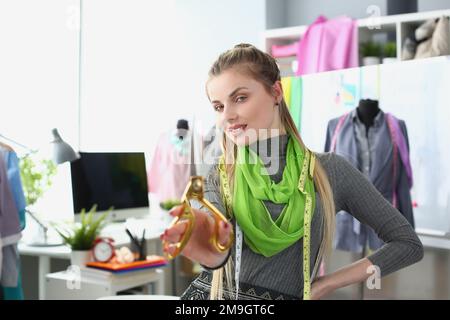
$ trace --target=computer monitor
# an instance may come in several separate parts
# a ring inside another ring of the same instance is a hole
[[[122,221],[132,217],[142,217],[149,214],[149,203],[147,177],[145,161],[145,154],[140,152],[119,153],[93,152],[80,152],[80,158],[71,163],[71,177],[73,201],[73,205],[75,216],[75,221],[80,221],[80,213],[84,207],[87,213],[95,203],[97,206],[96,216],[106,211],[111,207],[114,208],[108,219],[114,221]]]

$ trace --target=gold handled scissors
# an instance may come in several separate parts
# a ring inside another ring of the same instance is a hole
[[[229,249],[234,239],[234,234],[232,230],[228,241],[225,245],[221,245],[218,240],[219,232],[219,222],[221,221],[228,222],[227,218],[212,204],[208,200],[204,198],[204,181],[202,176],[191,176],[188,184],[182,196],[181,201],[184,206],[184,211],[171,222],[169,228],[171,228],[181,220],[187,220],[187,226],[183,236],[178,243],[175,243],[176,247],[174,252],[172,255],[165,249],[165,254],[168,259],[173,259],[180,254],[190,239],[195,221],[195,216],[189,200],[197,200],[207,208],[212,214],[215,221],[214,228],[214,232],[210,239],[210,241],[218,252],[223,252]],[[163,248],[167,248],[170,244],[163,240]]]

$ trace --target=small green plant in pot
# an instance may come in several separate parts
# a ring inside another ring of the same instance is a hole
[[[379,44],[369,41],[370,42],[362,43],[360,47],[360,51],[363,63],[363,65],[370,65],[379,64],[380,62],[380,57],[382,52],[381,47]]]
[[[397,61],[397,50],[396,43],[394,42],[389,42],[385,44],[383,48],[383,63],[388,63]]]
[[[66,227],[60,226],[54,226],[56,230],[63,240],[72,250],[72,265],[76,265],[83,266],[91,260],[90,252],[96,239],[99,235],[103,227],[105,226],[107,217],[113,208],[111,208],[96,219],[94,217],[98,205],[94,205],[87,214],[84,208],[81,212],[80,215],[81,222]]]

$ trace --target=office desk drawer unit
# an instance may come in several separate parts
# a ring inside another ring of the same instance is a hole
[[[98,299],[107,296],[113,296],[118,294],[119,292],[138,287],[143,287],[143,293],[164,295],[164,274],[163,269],[159,268],[150,269],[130,272],[118,275],[112,274],[107,277],[95,277],[85,276],[80,270],[72,269],[60,272],[53,273],[46,275],[45,292],[45,300],[87,300]]]

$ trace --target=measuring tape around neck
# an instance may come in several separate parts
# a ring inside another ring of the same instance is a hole
[[[303,163],[298,185],[298,189],[305,197],[304,221],[303,252],[303,276],[304,280],[303,289],[303,300],[310,300],[311,296],[310,251],[311,222],[312,210],[312,198],[305,190],[306,176],[313,178],[315,163],[315,154],[306,149],[305,150],[305,157]],[[236,220],[235,263],[235,276],[236,298],[238,300],[240,270],[241,264],[242,250],[243,236],[242,232]],[[227,175],[225,171],[224,158],[222,155],[219,167],[219,171],[223,195],[226,208],[229,216],[231,216],[232,210],[232,199]]]
[[[310,276],[311,278],[310,267],[310,251],[311,227],[312,205],[312,197],[305,190],[306,177],[308,174],[310,178],[313,178],[315,163],[315,155],[311,152],[305,148],[305,158],[303,163],[301,172],[299,180],[298,189],[301,193],[305,195],[304,223],[303,250],[303,276],[304,280],[303,289],[303,300],[310,300],[311,296],[311,283]]]
[[[236,238],[235,243],[235,279],[236,297],[236,301],[239,297],[239,282],[241,262],[243,237],[241,230],[236,220],[235,234]],[[233,216],[232,215],[232,199],[229,185],[227,176],[225,171],[224,158],[223,156],[220,161],[219,168],[220,178],[224,200],[226,210],[229,217]]]

